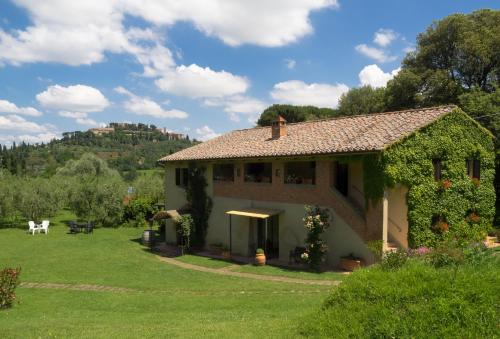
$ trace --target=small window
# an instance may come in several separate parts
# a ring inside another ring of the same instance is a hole
[[[440,181],[442,178],[442,164],[441,159],[434,159],[432,160],[434,171],[434,177],[435,181]]]
[[[284,180],[285,184],[304,184],[315,185],[315,173],[316,163],[313,161],[296,161],[294,162],[289,162],[285,163],[284,169],[285,173],[285,178]]]
[[[213,169],[213,180],[219,182],[233,182],[234,180],[234,165],[232,164],[214,164]]]
[[[348,173],[348,164],[342,163],[341,163],[337,161],[334,164],[334,186],[339,192],[345,196],[349,195],[348,194],[348,180],[349,182]]]
[[[184,188],[188,186],[189,179],[188,174],[189,173],[188,168],[176,168],[175,173],[175,181],[177,186],[184,187]]]
[[[245,182],[269,183],[273,182],[272,181],[272,163],[246,163],[245,166],[245,171],[244,178]]]
[[[480,160],[478,159],[467,159],[466,162],[467,174],[470,178],[475,179],[480,179]]]

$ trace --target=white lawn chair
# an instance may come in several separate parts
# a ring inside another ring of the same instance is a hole
[[[39,231],[39,228],[37,224],[33,221],[30,221],[28,222],[29,228],[28,232],[31,232],[34,236],[35,232]]]
[[[43,220],[41,226],[40,224],[39,232],[43,231],[46,235],[48,233],[49,223],[49,221],[47,220]]]

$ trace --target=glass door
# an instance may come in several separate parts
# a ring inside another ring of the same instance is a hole
[[[275,258],[279,257],[279,221],[278,216],[273,216],[267,219],[267,235],[266,232],[266,219],[257,219],[257,243],[258,247],[264,249],[267,258]]]

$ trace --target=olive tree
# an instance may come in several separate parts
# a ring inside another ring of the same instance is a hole
[[[104,225],[115,225],[121,221],[123,214],[123,199],[125,192],[125,185],[121,177],[117,171],[109,168],[105,161],[92,154],[84,154],[80,159],[69,161],[63,168],[59,169],[56,176],[63,182],[65,182],[67,187],[67,199],[69,207],[80,219],[90,222],[94,222]]]

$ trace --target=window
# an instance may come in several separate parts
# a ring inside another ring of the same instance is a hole
[[[245,172],[244,177],[245,182],[272,183],[272,163],[247,163],[244,168]]]
[[[234,180],[234,165],[232,164],[214,164],[213,169],[213,179],[214,181],[223,182],[233,182]]]
[[[315,173],[316,163],[313,161],[296,161],[294,162],[286,162],[284,168],[285,176],[284,180],[285,184],[304,184],[315,185]]]
[[[334,186],[339,192],[345,196],[349,195],[348,194],[348,164],[337,162],[334,162]]]
[[[442,179],[442,166],[441,159],[434,159],[432,160],[434,171],[434,177],[435,181],[438,181]]]
[[[182,187],[186,188],[188,185],[188,179],[189,181],[188,172],[188,168],[176,168],[175,173],[175,179],[176,185]]]
[[[467,159],[466,162],[467,174],[470,178],[475,179],[480,179],[480,160],[478,159]]]

